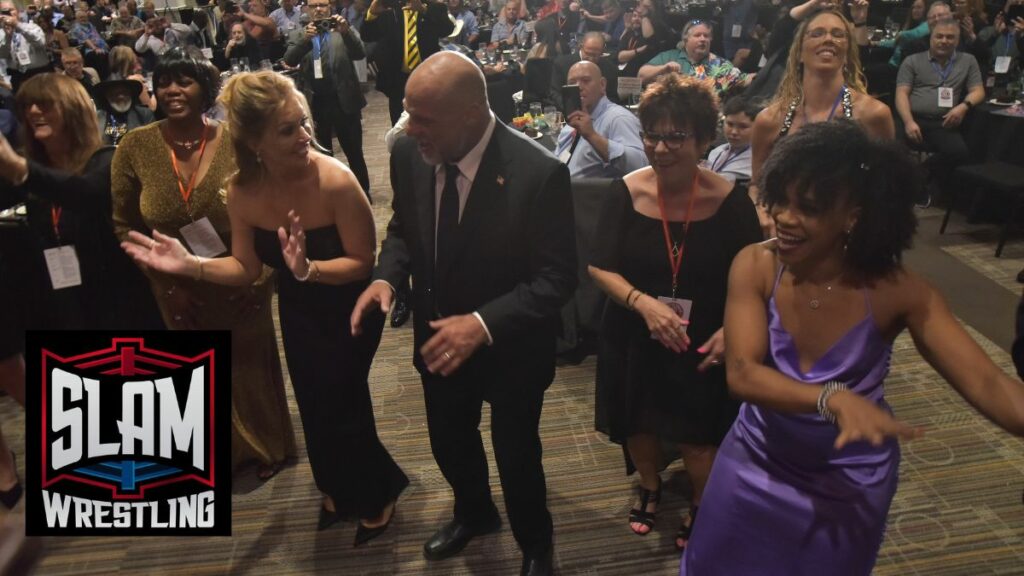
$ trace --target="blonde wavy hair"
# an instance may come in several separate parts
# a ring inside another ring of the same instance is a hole
[[[854,28],[851,22],[840,12],[833,10],[823,10],[816,13],[800,24],[798,28],[790,50],[785,73],[772,104],[778,103],[783,108],[788,107],[796,99],[802,99],[803,95],[802,75],[804,67],[801,61],[803,44],[805,36],[812,23],[823,15],[833,15],[840,19],[847,34],[847,43],[843,71],[844,81],[848,88],[854,92],[867,93],[866,80],[861,65],[859,55],[859,49],[854,39]]]
[[[268,127],[290,96],[296,96],[307,116],[311,113],[305,98],[291,79],[273,71],[260,71],[235,75],[227,83],[218,99],[223,105],[228,115],[228,125],[238,170],[233,177],[233,183],[245,185],[256,180],[262,175],[263,165],[251,144],[260,140]]]

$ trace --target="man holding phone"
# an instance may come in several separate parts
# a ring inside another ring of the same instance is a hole
[[[52,70],[46,47],[45,34],[37,24],[29,22],[20,22],[18,8],[9,0],[2,0],[0,4],[0,59],[6,60],[11,78],[12,90],[16,93],[22,82],[33,75]]]
[[[636,116],[622,106],[612,103],[606,96],[606,81],[597,65],[589,61],[582,61],[573,65],[568,74],[568,86],[563,87],[563,102],[566,123],[558,137],[558,143],[555,154],[560,160],[568,165],[571,178],[618,178],[649,164],[640,136],[641,126]]]

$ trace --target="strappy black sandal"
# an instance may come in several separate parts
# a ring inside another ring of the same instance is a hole
[[[629,519],[630,524],[635,523],[639,523],[648,529],[644,532],[640,532],[630,526],[631,530],[637,535],[644,536],[652,532],[655,520],[656,512],[648,512],[647,508],[649,504],[657,504],[660,502],[662,489],[662,482],[659,476],[657,489],[653,491],[640,487],[640,504],[639,508],[634,508],[630,510]]]
[[[684,519],[676,535],[675,544],[677,550],[681,552],[685,551],[687,545],[691,535],[693,527],[695,523],[698,511],[698,506],[691,506],[689,513],[690,522],[688,526]]]

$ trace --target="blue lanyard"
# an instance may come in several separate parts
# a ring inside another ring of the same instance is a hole
[[[955,52],[954,52],[944,70],[941,70],[934,60],[930,60],[930,63],[935,71],[940,77],[940,87],[945,87],[945,84],[951,72],[955,59]]]
[[[327,43],[329,32],[327,32],[322,35],[317,35],[312,38],[313,43],[313,47],[312,51],[314,60],[319,60],[321,57],[321,43]],[[325,49],[329,52],[329,44],[326,44]]]
[[[1004,34],[1004,49],[1002,55],[1004,56],[1008,56],[1010,51],[1011,41],[1013,34],[1012,32],[1008,32]]]
[[[749,145],[739,149],[732,153],[732,149],[730,145],[730,151],[719,156],[719,158],[725,158],[723,162],[719,165],[717,161],[713,164],[712,169],[713,172],[718,173],[735,160],[741,155],[748,150],[750,146]]]

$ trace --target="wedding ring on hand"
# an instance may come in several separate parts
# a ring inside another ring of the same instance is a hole
[[[722,363],[723,362],[719,359],[715,358],[710,361],[710,364],[714,365],[718,365]]]
[[[449,352],[451,351],[447,351],[443,353],[443,355],[446,359],[450,361],[453,358],[451,353]]]

